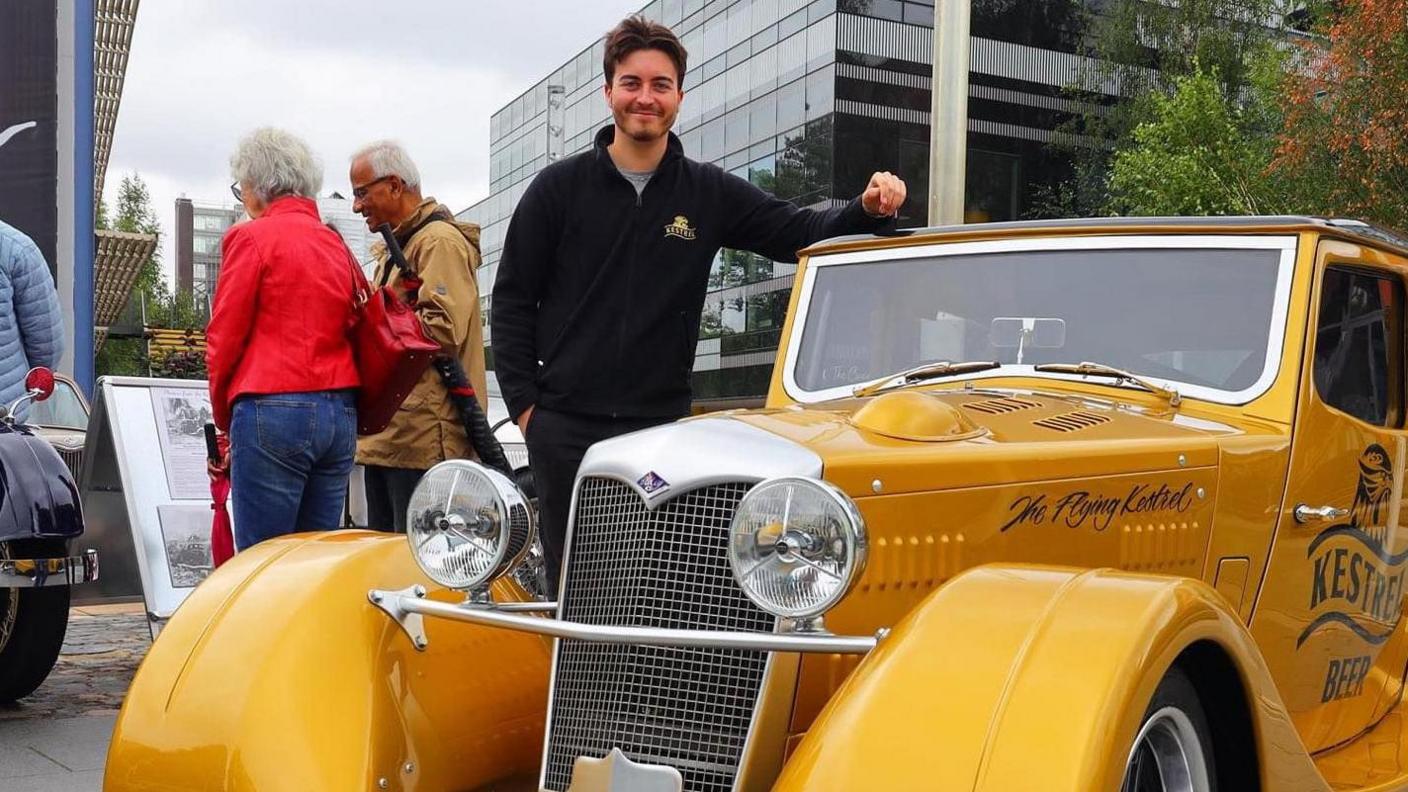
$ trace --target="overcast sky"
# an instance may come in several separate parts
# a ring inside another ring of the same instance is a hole
[[[595,40],[624,16],[642,8],[646,0],[403,0],[394,3],[360,0],[142,0],[138,16],[104,192],[110,208],[123,175],[138,172],[149,186],[162,230],[162,262],[169,278],[174,268],[172,238],[175,199],[182,194],[198,201],[232,203],[228,160],[238,137],[264,124],[283,127],[305,138],[324,162],[324,189],[347,193],[347,158],[361,144],[384,137],[400,139],[420,166],[425,190],[457,211],[488,195],[489,115]]]

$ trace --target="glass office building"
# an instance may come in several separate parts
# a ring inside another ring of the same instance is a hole
[[[927,213],[933,0],[654,0],[642,13],[675,29],[689,53],[686,93],[675,129],[691,158],[714,163],[782,198],[810,207],[834,205],[857,196],[874,170],[889,170],[906,179],[910,198],[901,213],[901,226],[924,225]],[[1067,176],[1070,165],[1048,146],[1055,129],[1077,109],[1063,90],[1085,72],[1088,62],[1077,54],[1087,5],[1070,0],[973,0],[966,209],[968,222],[1015,219],[1032,214],[1037,193]],[[493,309],[491,291],[510,216],[532,177],[552,160],[588,149],[598,129],[612,122],[602,94],[602,43],[599,39],[491,117],[491,195],[459,215],[481,225],[484,266],[479,273],[486,321]],[[724,250],[715,258],[694,367],[695,400],[709,406],[759,402],[766,391],[796,267],[740,251]]]

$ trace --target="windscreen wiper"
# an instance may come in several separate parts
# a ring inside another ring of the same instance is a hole
[[[853,396],[862,397],[873,395],[882,391],[914,384],[927,380],[976,372],[998,368],[1000,364],[995,361],[970,361],[956,363],[944,362],[926,363],[853,388]]]
[[[1117,385],[1128,383],[1138,386],[1165,399],[1171,407],[1177,407],[1181,404],[1182,398],[1178,391],[1155,384],[1127,371],[1103,364],[1090,362],[1082,362],[1077,364],[1057,363],[1036,365],[1032,368],[1038,372],[1060,373],[1087,376],[1098,376],[1115,378]]]

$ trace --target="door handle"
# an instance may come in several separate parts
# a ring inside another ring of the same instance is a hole
[[[1346,509],[1331,506],[1313,507],[1304,504],[1299,504],[1294,508],[1293,515],[1296,522],[1302,524],[1314,522],[1326,522],[1347,517],[1350,512]]]

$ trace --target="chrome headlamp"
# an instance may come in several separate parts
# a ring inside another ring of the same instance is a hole
[[[534,539],[535,528],[533,516],[525,498],[512,481],[499,472],[471,461],[451,460],[437,464],[422,477],[414,490],[408,506],[407,534],[413,556],[422,570],[437,583],[451,589],[480,589],[509,571],[523,559]]]
[[[730,527],[729,559],[736,579],[747,596],[762,609],[777,616],[799,620],[811,620],[826,612],[844,597],[865,567],[867,544],[864,522],[853,501],[833,485],[812,478],[786,477],[764,481],[748,492],[740,502]]]

